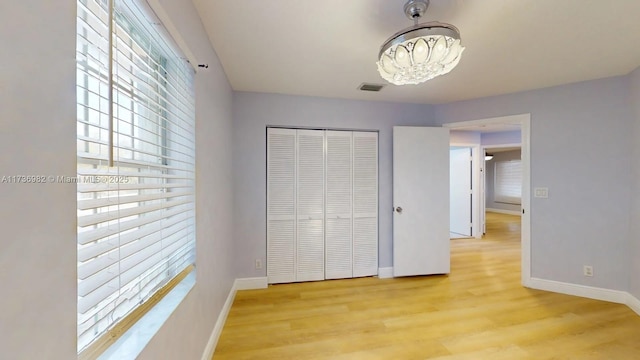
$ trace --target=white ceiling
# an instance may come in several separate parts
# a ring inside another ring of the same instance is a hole
[[[419,85],[401,86],[387,85],[379,94],[356,90],[361,83],[386,83],[378,74],[375,64],[380,45],[392,34],[413,24],[403,14],[404,0],[193,0],[234,90],[317,96],[323,97],[436,104],[515,92],[625,74],[640,66],[640,0],[432,0],[423,21],[449,22],[459,28],[465,50],[459,66],[448,74]]]

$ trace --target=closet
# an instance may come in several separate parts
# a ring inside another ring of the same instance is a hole
[[[358,277],[376,275],[378,266],[378,138],[375,132],[313,130],[267,128],[267,275],[269,283],[280,283]]]

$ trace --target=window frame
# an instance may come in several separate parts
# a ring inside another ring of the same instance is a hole
[[[177,265],[171,265],[165,270],[169,275],[156,282],[148,293],[141,293],[143,298],[135,301],[117,320],[108,322],[107,326],[97,331],[88,343],[80,342],[82,319],[88,322],[90,317],[82,318],[78,304],[78,352],[80,357],[98,353],[104,350],[105,346],[115,341],[114,335],[119,336],[131,326],[157,303],[193,270],[195,265],[195,108],[193,76],[195,72],[193,68],[183,57],[166,32],[156,36],[163,37],[165,42],[150,51],[135,40],[136,35],[145,36],[141,33],[158,27],[159,21],[154,18],[145,19],[150,23],[146,25],[138,24],[136,31],[142,31],[129,36],[132,43],[130,48],[137,47],[149,58],[154,57],[152,63],[157,65],[153,74],[157,75],[153,82],[156,87],[152,93],[158,96],[160,100],[145,100],[144,85],[136,85],[137,75],[133,73],[128,77],[121,73],[117,73],[118,41],[123,41],[114,34],[126,31],[126,27],[134,25],[123,21],[125,7],[112,12],[103,7],[112,5],[115,0],[78,0],[78,47],[77,72],[84,77],[77,81],[78,102],[77,136],[78,146],[78,175],[75,180],[78,187],[78,220],[78,269],[87,264],[89,260],[81,261],[81,227],[86,221],[81,221],[82,215],[89,215],[95,218],[107,219],[105,223],[85,226],[94,230],[102,226],[109,229],[114,221],[119,223],[117,236],[113,235],[98,239],[106,243],[111,241],[111,236],[119,238],[129,230],[120,230],[120,222],[133,219],[140,219],[155,211],[175,208],[177,213],[187,212],[185,226],[166,237],[170,237],[187,229],[182,242],[177,244],[180,254]],[[85,4],[96,6],[113,16],[112,25],[102,38],[103,42],[108,37],[109,57],[109,69],[104,69],[104,61],[91,61],[91,51],[99,57],[104,54],[104,49],[89,49],[92,45],[86,32],[81,34],[81,7]],[[92,191],[81,192],[81,189],[93,186],[90,182],[115,179],[114,187],[106,186],[106,200],[116,199],[116,210],[112,210],[110,204],[102,214],[97,207],[88,213],[80,210],[80,202],[87,200],[101,200],[95,197],[91,198],[82,197]],[[177,102],[176,94],[180,91],[171,88],[170,77],[180,78],[178,74],[170,75],[170,68],[175,67],[175,71],[184,71],[186,64],[190,70],[190,97],[185,104],[171,105],[169,99],[172,95]],[[149,195],[142,193],[146,188],[140,178],[150,178],[144,174],[134,174],[137,167],[155,168],[162,182],[157,187],[162,198],[158,200],[149,200]],[[113,146],[113,166],[105,166],[102,157],[109,146]],[[178,177],[184,177],[189,184],[186,188],[190,189],[181,198],[180,185],[175,182]],[[186,113],[176,117],[170,113],[171,106],[182,111],[183,105],[189,108]],[[118,303],[109,315],[98,316],[99,309],[96,313],[97,322],[111,316],[122,303]],[[103,124],[107,112],[111,118],[107,136]],[[132,16],[145,15],[143,10],[138,8],[125,15]],[[151,131],[141,124],[148,120],[156,126],[155,131]],[[129,186],[121,185],[119,181],[130,178],[136,181]],[[108,97],[104,95],[105,85],[114,90]],[[128,201],[124,206],[121,199],[130,196],[137,201]],[[91,262],[102,256],[110,256],[110,253],[102,253],[92,257]],[[130,115],[129,122],[123,119],[120,110]],[[86,174],[85,168],[98,175],[92,178]],[[153,266],[136,277],[137,281],[151,270]],[[123,246],[130,245],[119,243],[116,248],[119,254]],[[168,53],[175,58],[173,63],[166,57],[162,57]],[[160,239],[155,243],[164,243],[165,236],[161,232]],[[78,287],[78,303],[85,296],[80,295],[81,287]],[[139,1],[134,1],[136,6],[146,6]],[[150,131],[145,135],[135,134],[142,131]],[[91,123],[92,116],[97,118],[97,123]],[[122,263],[125,258],[119,257],[117,263]],[[158,201],[158,203],[150,206],[146,203]],[[97,103],[93,108],[91,96]],[[79,285],[89,277],[82,280],[78,277]],[[119,283],[123,272],[117,275]],[[98,154],[95,159],[90,158],[92,154]],[[118,293],[124,289],[120,283]],[[162,225],[160,232],[168,228]],[[116,293],[102,299],[107,300]],[[128,167],[129,171],[119,172]],[[161,252],[166,251],[163,244]],[[122,146],[128,142],[131,146]],[[155,216],[164,219],[161,214]],[[145,237],[131,241],[140,241]],[[167,261],[175,255],[169,255]],[[183,64],[176,68],[176,63]],[[181,124],[185,118],[186,125]],[[154,38],[147,41],[158,41]],[[143,114],[148,112],[147,119]],[[137,266],[146,260],[133,265]],[[185,138],[177,140],[181,135]],[[90,89],[97,90],[94,94]],[[168,250],[168,254],[175,254]],[[146,110],[140,109],[146,106]],[[125,214],[124,218],[119,216]]]

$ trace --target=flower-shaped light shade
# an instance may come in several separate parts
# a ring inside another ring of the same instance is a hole
[[[380,75],[386,80],[395,85],[418,84],[449,72],[457,65],[460,60],[464,48],[460,43],[459,31],[452,25],[434,22],[414,26],[401,31],[391,37],[381,48],[377,64]]]

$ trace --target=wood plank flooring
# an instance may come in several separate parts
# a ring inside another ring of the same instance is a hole
[[[366,278],[277,285],[261,290],[238,291],[217,346],[213,360],[268,359],[350,359],[402,359],[587,359],[640,359],[640,317],[626,306],[523,288],[520,284],[520,225],[518,216],[488,213],[486,237],[482,240],[470,239],[451,240],[452,272],[447,276],[430,276],[390,279]]]

